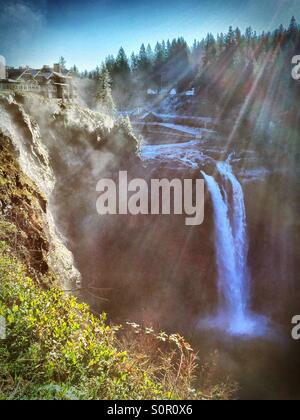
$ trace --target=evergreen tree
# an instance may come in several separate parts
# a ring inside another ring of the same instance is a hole
[[[163,40],[161,45],[164,56],[165,61],[167,57],[167,49],[166,42],[164,41]]]
[[[153,53],[152,48],[150,44],[148,44],[146,51],[148,61],[151,63],[153,60]]]
[[[300,41],[299,27],[297,23],[296,18],[293,16],[290,23],[287,33],[287,41],[291,41],[294,44],[298,44]]]
[[[77,77],[79,76],[79,70],[77,66],[75,65],[71,68],[71,72]]]
[[[144,44],[143,43],[140,49],[138,61],[138,68],[139,72],[144,73],[145,73],[148,71],[150,63],[148,59],[148,57],[146,49]]]
[[[152,49],[148,48],[146,49],[144,44],[142,44],[139,54],[138,58],[137,69],[137,78],[139,86],[142,91],[144,91],[148,88],[150,83],[152,83],[153,76],[152,71],[152,63],[150,58],[147,54],[152,54]]]
[[[118,105],[119,108],[124,108],[132,93],[132,87],[133,87],[132,83],[130,66],[129,61],[123,47],[121,47],[118,54],[114,64],[112,73],[110,73],[112,78],[113,94],[115,101]]]
[[[131,56],[130,63],[131,71],[134,73],[136,73],[138,66],[138,56],[133,52]]]
[[[278,45],[282,45],[284,38],[285,30],[283,25],[281,24],[278,29],[275,30],[272,39],[272,44],[273,48],[277,47]]]
[[[238,46],[241,46],[242,42],[242,35],[240,29],[237,27],[235,31],[235,36],[236,42]]]
[[[225,41],[224,34],[222,33],[217,36],[217,48],[219,53],[222,53],[224,49],[225,45]]]
[[[228,33],[226,37],[225,46],[226,44],[226,49],[229,49],[227,50],[234,48],[236,45],[236,39],[235,32],[232,27],[230,25]]]
[[[154,54],[153,75],[153,80],[156,86],[160,88],[162,87],[162,76],[164,67],[166,50],[165,52],[165,44],[156,43]]]
[[[188,45],[183,37],[173,40],[171,44],[166,67],[166,81],[171,88],[176,86],[178,91],[182,91],[188,88],[190,73],[192,69],[190,65],[190,51]]]
[[[109,55],[106,59],[105,61],[105,65],[111,76],[112,78],[115,69],[116,61],[113,55]]]
[[[62,55],[59,59],[59,63],[61,70],[65,70],[66,68],[66,64],[67,64],[66,60]]]
[[[249,54],[249,50],[251,45],[251,41],[253,33],[252,27],[250,26],[246,28],[245,35],[245,42],[248,54]]]
[[[168,59],[170,55],[171,47],[171,43],[169,39],[167,40],[166,49],[166,58]]]
[[[101,72],[101,68],[100,70],[99,66],[97,66],[94,74],[94,78],[97,80],[98,80]]]
[[[124,78],[128,77],[128,76],[130,72],[130,68],[129,64],[128,59],[124,50],[122,46],[119,51],[118,55],[115,62],[115,73],[120,76]]]
[[[295,16],[293,16],[290,23],[288,31],[289,33],[293,33],[297,32],[298,28],[297,22]]]
[[[109,72],[106,66],[104,64],[99,72],[97,79],[97,83],[96,102],[98,104],[107,112],[112,113],[115,109],[114,100],[113,102],[111,87],[111,80]]]
[[[217,44],[213,34],[209,33],[206,38],[205,41],[205,55],[203,59],[204,60],[204,64],[206,65],[214,61],[216,57],[217,51]]]

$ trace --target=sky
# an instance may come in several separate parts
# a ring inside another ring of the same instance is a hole
[[[138,52],[142,43],[155,45],[157,41],[182,36],[191,44],[195,38],[200,40],[209,32],[215,34],[227,31],[230,25],[239,27],[243,30],[250,25],[257,31],[276,29],[281,23],[288,27],[290,19],[294,14],[300,24],[300,0],[160,0],[0,0],[0,54],[6,57],[8,65],[15,66],[28,65],[32,67],[40,67],[45,64],[54,64],[60,56],[64,56],[69,67],[75,64],[82,70],[92,70],[110,54],[116,55],[122,45],[129,57],[133,51]]]

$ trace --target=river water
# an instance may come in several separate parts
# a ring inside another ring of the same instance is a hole
[[[297,374],[299,366],[296,343],[291,341],[289,326],[282,328],[261,313],[255,313],[252,309],[252,274],[248,264],[249,239],[247,221],[247,211],[243,188],[248,183],[264,182],[270,170],[262,164],[254,151],[249,150],[242,153],[229,156],[218,143],[196,140],[178,142],[178,137],[175,142],[164,144],[163,137],[160,143],[150,144],[146,142],[142,147],[141,153],[143,161],[174,167],[185,167],[199,172],[199,176],[205,179],[207,190],[213,213],[214,225],[215,261],[217,276],[218,304],[207,317],[200,317],[191,334],[192,340],[199,349],[200,354],[205,358],[210,351],[217,349],[225,374],[236,378],[241,387],[239,398],[279,398],[286,399],[300,397],[299,379]],[[207,174],[204,167],[208,161],[214,168],[213,173]]]

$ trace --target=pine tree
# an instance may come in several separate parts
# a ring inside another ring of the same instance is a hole
[[[250,47],[252,38],[253,36],[253,30],[251,26],[249,27],[247,27],[245,32],[245,36],[246,42],[247,47]]]
[[[137,70],[138,64],[138,56],[133,52],[131,56],[130,63],[131,70],[134,74]]]
[[[166,49],[166,58],[168,59],[170,55],[171,47],[171,43],[169,39],[167,40]]]
[[[100,70],[99,66],[97,66],[94,74],[94,77],[97,81],[101,73],[101,68]]]
[[[103,65],[97,79],[97,85],[96,100],[97,104],[101,106],[105,111],[110,113],[114,112],[115,108],[114,102],[112,97],[111,84],[111,80],[109,72],[106,66],[104,65]]]
[[[138,61],[138,68],[140,72],[145,72],[148,70],[149,66],[149,62],[146,49],[144,44],[143,43],[140,49]]]
[[[238,46],[240,46],[242,42],[242,35],[240,29],[237,27],[235,31],[235,38]]]
[[[149,48],[146,49],[144,44],[142,44],[139,54],[138,58],[137,69],[137,76],[139,84],[140,89],[143,90],[147,89],[149,87],[149,83],[152,83],[153,76],[152,71],[153,73],[153,69],[151,60],[148,55],[149,54],[147,53],[152,54],[152,50],[151,48],[151,52]]]
[[[284,38],[285,30],[284,26],[281,24],[278,29],[275,30],[272,39],[272,46],[277,48],[278,44],[282,44]]]
[[[290,23],[288,31],[289,33],[293,33],[297,32],[298,28],[297,22],[295,17],[293,16]]]
[[[79,71],[77,66],[75,65],[74,65],[71,70],[73,74],[77,77],[79,76]]]
[[[163,66],[165,59],[165,51],[162,44],[158,43],[157,43],[155,48],[154,57],[154,69],[157,70],[161,69],[162,65]]]
[[[216,45],[217,47],[216,41],[213,35],[214,34],[209,33],[206,38],[205,41],[205,52],[204,63],[207,64],[214,60],[216,58],[217,50]]]
[[[162,41],[162,45],[161,43],[163,53],[164,55],[164,60],[166,60],[167,56],[167,49],[166,42],[164,41]]]
[[[224,34],[222,33],[217,36],[217,46],[219,53],[222,53],[225,45],[225,41]]]
[[[122,46],[119,51],[118,55],[116,59],[114,68],[114,72],[116,76],[120,77],[124,80],[128,78],[130,73],[130,68],[127,56]]]
[[[235,47],[236,43],[235,31],[233,29],[230,25],[228,33],[226,37],[226,43],[225,41],[226,46],[226,49],[230,49],[234,47]]]
[[[166,57],[165,43],[162,43],[162,44],[158,42],[155,47],[154,55],[153,72],[153,80],[155,85],[160,88],[162,87],[162,78],[164,65]]]
[[[149,43],[146,50],[147,58],[149,61],[150,62],[154,61],[153,60],[153,53],[152,48],[150,44]]]
[[[59,59],[59,63],[61,70],[65,70],[66,68],[66,64],[67,64],[66,60],[62,55]]]
[[[109,55],[106,59],[105,61],[105,65],[111,76],[112,78],[114,70],[116,63],[116,61],[113,55]]]

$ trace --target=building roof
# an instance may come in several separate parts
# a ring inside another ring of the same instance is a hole
[[[46,81],[50,81],[50,79],[54,76],[61,79],[72,79],[71,72],[67,70],[62,70],[61,72],[57,72],[53,71],[49,66],[49,68],[43,67],[42,69],[38,69],[24,68],[16,69],[14,68],[8,69],[8,78],[17,81],[21,81],[23,78],[23,80],[27,78],[38,79],[43,79]]]
[[[64,73],[60,72],[61,73],[55,72],[53,72],[54,75],[60,78],[69,79],[73,78],[69,75],[69,72]]]
[[[45,72],[41,71],[34,77],[41,77],[47,80],[48,80],[52,77],[53,73],[54,72]]]
[[[26,73],[26,74],[31,75],[34,79],[40,72],[40,70],[28,69]]]
[[[8,78],[11,79],[15,80],[19,79],[21,75],[23,75],[26,70],[27,69],[21,69],[9,68],[8,71]]]

